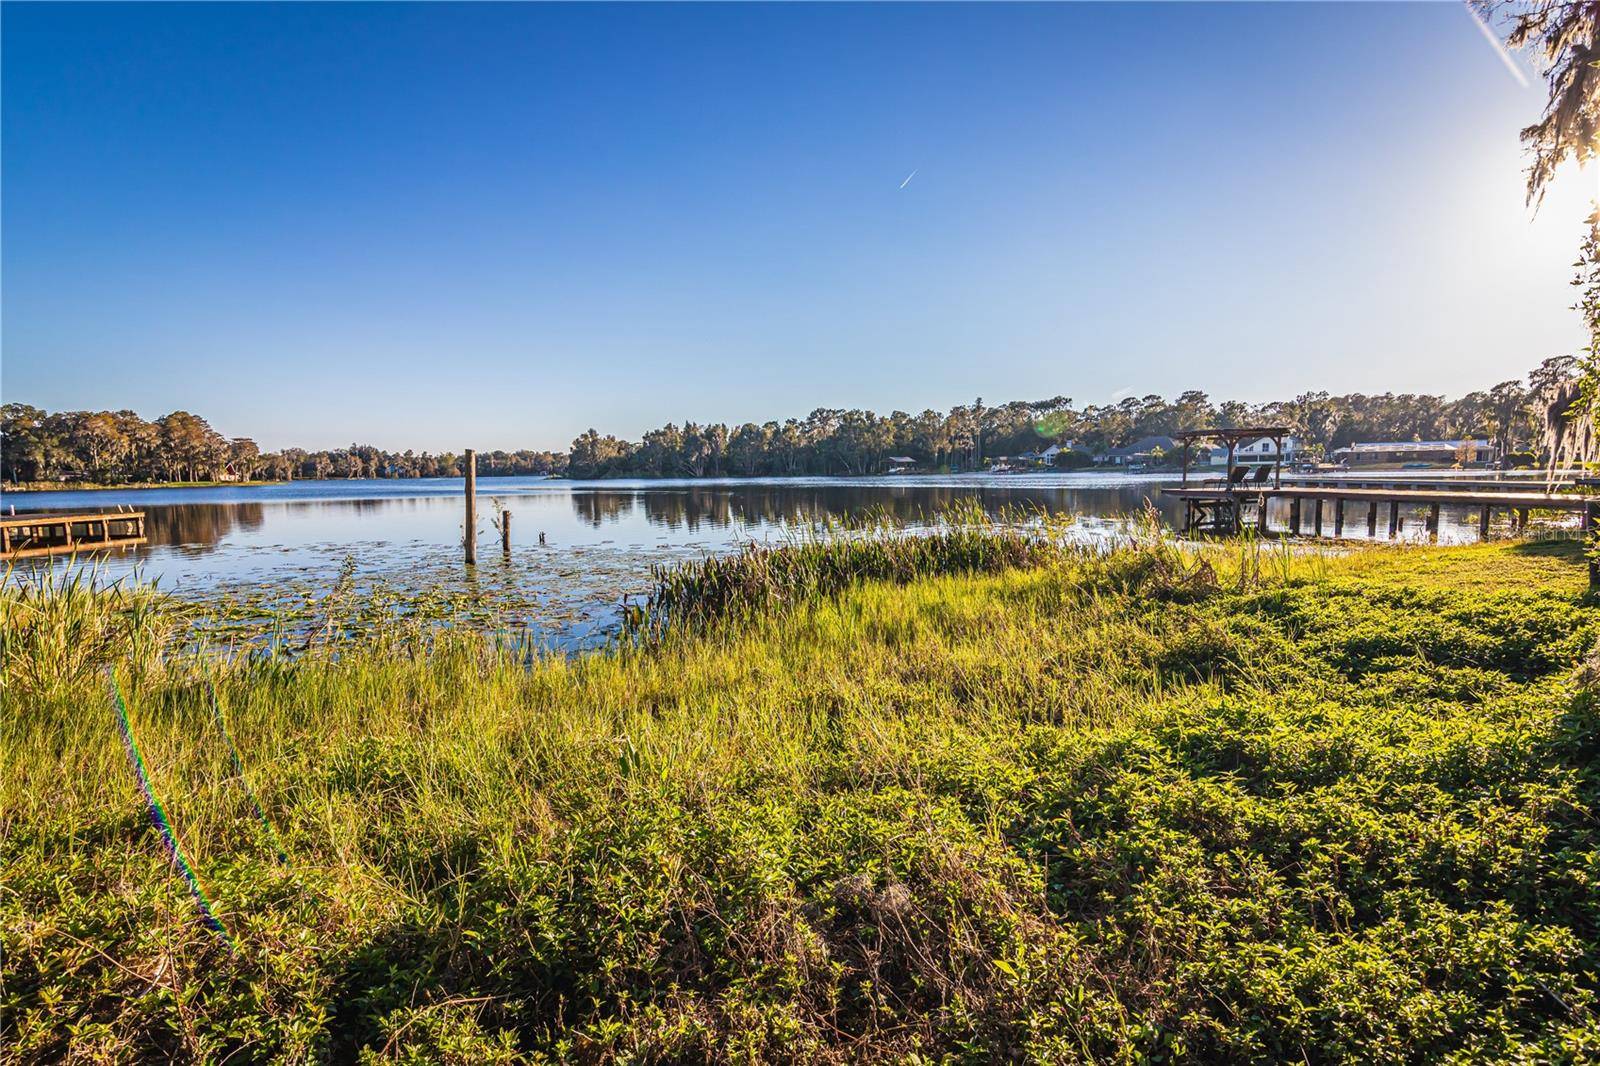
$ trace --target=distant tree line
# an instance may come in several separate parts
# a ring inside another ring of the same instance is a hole
[[[569,454],[525,450],[479,452],[477,469],[482,476],[566,474],[575,478],[848,475],[881,472],[891,456],[909,456],[925,469],[973,470],[994,458],[1072,442],[1057,461],[1070,467],[1151,436],[1169,436],[1181,430],[1269,423],[1287,426],[1313,455],[1360,441],[1489,438],[1501,455],[1538,459],[1543,422],[1536,398],[1573,373],[1573,357],[1547,360],[1529,376],[1451,400],[1428,394],[1333,395],[1315,391],[1272,403],[1212,402],[1204,392],[1190,390],[1169,401],[1158,395],[1126,398],[1114,404],[1077,406],[1065,396],[987,406],[981,399],[949,410],[881,415],[865,410],[818,409],[802,419],[738,425],[683,423],[651,430],[637,443],[589,430],[573,441]],[[200,417],[181,410],[149,422],[130,411],[49,413],[26,404],[0,407],[0,478],[13,483],[74,480],[106,484],[152,481],[266,480],[461,476],[460,455],[386,451],[365,444],[320,451],[291,448],[263,453],[251,438],[225,438]]]
[[[100,484],[349,478],[453,477],[462,475],[461,457],[453,453],[388,452],[368,445],[317,451],[296,448],[264,453],[250,437],[228,438],[211,427],[205,419],[182,410],[148,422],[132,411],[81,411],[50,413],[22,403],[0,406],[0,479],[10,482],[80,481]],[[483,476],[561,473],[567,463],[565,454],[523,450],[479,452],[478,469]]]
[[[1204,391],[1187,391],[1170,401],[1158,395],[1127,398],[1113,404],[1076,406],[1066,397],[986,406],[981,399],[949,411],[893,412],[886,416],[865,410],[818,409],[803,419],[729,425],[669,424],[632,442],[590,430],[573,441],[566,471],[574,478],[641,476],[851,475],[883,471],[891,455],[909,457],[924,469],[972,470],[999,456],[1013,456],[1055,444],[1073,444],[1056,459],[1062,465],[1087,465],[1097,456],[1146,438],[1206,427],[1236,428],[1256,424],[1285,425],[1313,455],[1360,441],[1477,438],[1490,439],[1502,456],[1532,459],[1541,425],[1532,399],[1547,382],[1570,373],[1571,357],[1548,360],[1525,381],[1513,380],[1451,400],[1427,394],[1332,395],[1315,391],[1272,403],[1212,402]]]

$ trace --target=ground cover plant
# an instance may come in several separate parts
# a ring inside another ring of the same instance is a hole
[[[0,593],[0,1050],[6,1061],[809,1062],[896,1061],[1585,1061],[1600,1056],[1600,862],[1592,651],[1600,620],[1574,546],[1556,543],[1308,554],[1244,543],[1193,554],[1149,538],[1117,552],[839,548],[840,556],[725,563],[680,575],[662,602],[705,583],[730,603],[760,592],[760,610],[688,612],[602,654],[543,658],[463,630],[396,623],[356,640],[308,642],[291,654],[219,657],[188,648],[157,596],[71,587]],[[154,794],[208,902],[203,910],[150,814],[120,731],[108,672],[113,672]]]

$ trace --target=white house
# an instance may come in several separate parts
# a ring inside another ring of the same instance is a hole
[[[1036,453],[1036,458],[1046,465],[1054,465],[1057,459],[1063,452],[1070,451],[1074,442],[1068,441],[1063,444],[1059,443],[1054,443]]]
[[[1235,462],[1239,464],[1264,464],[1276,462],[1291,463],[1296,459],[1299,450],[1297,442],[1294,437],[1286,437],[1282,439],[1283,450],[1280,460],[1277,443],[1272,437],[1262,437],[1251,441],[1241,443],[1235,450]]]
[[[1073,447],[1073,441],[1067,441],[1063,443],[1053,443],[1042,450],[1025,452],[1016,457],[1019,460],[1046,466],[1054,466],[1058,456],[1064,452],[1071,451]]]

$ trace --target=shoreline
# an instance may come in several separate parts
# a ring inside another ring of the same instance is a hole
[[[924,478],[1119,476],[1137,480],[1181,476],[1181,468],[1131,470],[1110,465],[1067,469],[944,471],[854,474],[800,474],[632,475],[622,477],[572,478],[565,475],[531,474],[478,474],[478,482],[515,479],[566,482],[575,484],[680,483],[747,483],[906,480],[909,484]],[[306,478],[233,481],[89,483],[52,481],[0,484],[0,495],[23,495],[48,493],[239,488],[255,488],[303,484],[448,482],[465,480],[459,475],[429,477]],[[1480,472],[1443,467],[1420,470],[1374,467],[1323,476],[1357,480],[1377,476],[1466,477]],[[1538,477],[1541,471],[1483,471],[1499,475],[1498,480],[1516,480],[1522,477]],[[1220,468],[1191,468],[1190,477],[1221,476]]]
[[[1076,476],[1122,477],[1141,480],[1159,477],[1179,477],[1180,470],[1151,470],[1129,471],[1114,467],[1098,468],[1092,467],[1072,470],[988,471],[929,472],[897,475],[885,474],[781,474],[692,476],[684,475],[663,476],[631,475],[626,477],[572,478],[561,475],[519,474],[478,475],[477,482],[518,479],[588,485],[625,485],[638,482],[668,485],[687,483],[814,483],[820,481],[881,481],[889,479],[914,483],[916,479],[937,478]],[[354,483],[399,484],[422,482],[463,482],[461,475],[436,477],[302,478],[279,480],[175,482],[134,482],[119,484],[52,482],[35,482],[0,485],[0,495],[52,493],[247,488]]]

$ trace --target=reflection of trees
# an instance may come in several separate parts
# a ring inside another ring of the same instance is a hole
[[[1100,488],[1013,488],[990,486],[811,484],[789,485],[747,483],[734,485],[690,485],[670,489],[628,488],[572,491],[570,498],[575,518],[594,528],[625,521],[640,512],[650,525],[676,531],[722,530],[737,525],[752,527],[805,526],[833,519],[859,518],[873,511],[912,525],[962,502],[974,501],[992,516],[1007,508],[1099,515],[1140,513],[1150,498],[1171,524],[1179,519],[1179,508],[1151,486],[1130,485]],[[267,509],[259,502],[214,504],[177,504],[146,507],[147,548],[180,547],[189,553],[206,555],[235,533],[263,529]],[[436,500],[382,498],[353,500],[297,501],[271,505],[285,513],[336,512],[342,515],[411,512],[434,506]],[[480,502],[480,514],[490,518],[488,502]]]
[[[209,552],[236,529],[253,530],[260,529],[264,522],[263,506],[258,503],[234,503],[230,504],[193,504],[157,506],[146,509],[146,530],[150,547],[181,545]]]
[[[571,499],[578,518],[596,527],[641,508],[649,524],[675,530],[721,529],[733,525],[806,525],[831,519],[858,518],[875,511],[912,524],[962,503],[974,501],[992,516],[1006,510],[1033,509],[1094,515],[1142,513],[1148,499],[1172,522],[1179,517],[1177,504],[1156,491],[1153,485],[1074,489],[933,486],[797,485],[744,484],[666,489],[627,489],[575,492]]]
[[[597,528],[607,522],[614,522],[624,515],[633,512],[634,500],[632,492],[590,491],[574,491],[571,496],[574,513],[579,520]]]

